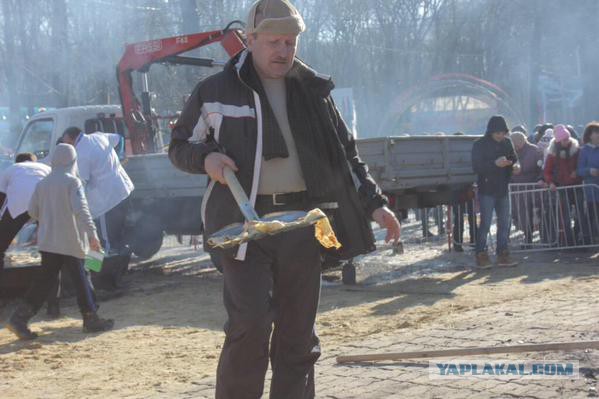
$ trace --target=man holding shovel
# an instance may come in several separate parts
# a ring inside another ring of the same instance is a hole
[[[232,58],[223,71],[204,80],[196,87],[173,131],[169,154],[172,164],[185,171],[210,175],[211,181],[203,199],[204,244],[216,232],[229,224],[243,222],[243,214],[226,184],[225,169],[231,168],[259,216],[282,211],[305,211],[317,207],[323,209],[332,218],[336,234],[343,247],[335,254],[342,259],[374,251],[374,239],[369,222],[370,217],[388,230],[386,241],[399,241],[400,227],[394,215],[386,206],[386,200],[357,153],[355,141],[339,114],[330,96],[333,84],[329,77],[319,74],[295,57],[299,34],[305,30],[304,22],[297,9],[286,0],[259,0],[251,6],[247,23],[248,48]],[[211,250],[212,259],[224,275],[224,303],[229,317],[225,327],[226,336],[217,372],[216,398],[260,398],[270,355],[273,373],[270,392],[271,398],[314,398],[314,365],[320,354],[319,342],[314,326],[320,290],[321,251],[311,227],[284,232],[229,249]],[[359,183],[359,189],[354,184],[354,176]]]

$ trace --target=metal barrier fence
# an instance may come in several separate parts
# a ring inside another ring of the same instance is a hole
[[[558,187],[553,190],[547,187],[542,187],[535,183],[509,184],[510,228],[509,245],[511,252],[550,250],[599,247],[599,185],[582,185]],[[452,236],[448,239],[450,249],[476,243],[477,229],[480,219],[478,200],[476,196],[473,200],[452,206],[448,211],[448,231]],[[488,248],[495,246],[496,216],[494,217],[488,240]]]

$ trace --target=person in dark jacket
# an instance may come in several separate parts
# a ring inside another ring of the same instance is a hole
[[[474,245],[476,237],[476,226],[474,204],[474,196],[473,185],[469,184],[454,191],[453,195],[452,206],[453,229],[452,233],[453,237],[453,247],[456,252],[463,252],[464,228],[465,230],[464,215],[465,213],[467,216],[469,239],[469,243]]]
[[[594,240],[588,240],[599,243],[599,122],[592,122],[587,125],[584,131],[583,138],[583,146],[580,152],[577,168],[578,175],[583,178],[583,182],[585,185],[585,202],[586,200],[588,230]]]
[[[295,57],[298,35],[305,29],[302,17],[293,5],[283,0],[258,0],[251,7],[246,28],[249,48],[234,56],[222,71],[202,81],[194,90],[173,130],[168,155],[175,166],[190,173],[208,174],[211,181],[203,198],[202,213],[205,240],[222,227],[244,220],[223,177],[224,167],[233,169],[259,215],[279,211],[324,208],[333,218],[334,228],[342,247],[336,256],[346,258],[374,250],[374,239],[369,222],[372,218],[388,230],[387,240],[398,241],[401,228],[395,216],[386,206],[387,201],[358,155],[354,138],[342,119],[330,95],[333,85],[329,77],[319,74]],[[217,370],[216,399],[261,398],[269,359],[272,367],[270,398],[314,398],[314,365],[320,355],[319,340],[314,327],[320,288],[321,252],[310,227],[257,240],[230,250],[209,250],[213,261],[224,274],[224,303],[228,316],[225,331],[226,336]],[[360,184],[357,191],[351,172]]]
[[[508,249],[508,243],[510,224],[508,187],[513,171],[519,171],[518,159],[510,139],[506,137],[509,131],[505,119],[501,116],[494,116],[489,119],[485,136],[474,143],[472,151],[472,163],[474,171],[478,176],[478,195],[481,215],[476,244],[476,258],[477,266],[483,268],[490,267],[491,263],[487,251],[487,237],[490,230],[493,212],[497,214],[497,265],[502,267],[515,266],[516,262],[511,259]]]
[[[452,207],[453,229],[452,233],[453,237],[453,247],[456,252],[463,252],[463,238],[465,225],[464,220],[464,214],[467,214],[468,227],[469,233],[469,243],[474,244],[476,236],[476,222],[474,204],[474,193],[473,184],[469,184],[458,188],[453,192],[452,199]],[[464,132],[459,132],[454,133],[454,136],[465,136]]]

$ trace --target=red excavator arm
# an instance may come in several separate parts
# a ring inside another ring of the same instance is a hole
[[[156,130],[153,120],[150,103],[150,95],[148,87],[148,72],[151,65],[157,63],[211,67],[223,65],[211,59],[189,57],[178,55],[200,47],[219,42],[231,58],[245,47],[243,38],[239,30],[229,28],[233,23],[223,30],[167,38],[131,44],[127,45],[124,53],[117,67],[117,76],[124,120],[130,133],[127,142],[128,152],[135,154],[151,153],[156,152],[155,136]],[[132,71],[140,72],[142,76],[142,91],[141,100],[136,97],[133,89],[132,78]]]

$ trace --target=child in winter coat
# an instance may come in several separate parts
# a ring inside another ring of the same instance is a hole
[[[62,266],[69,273],[77,291],[77,302],[83,317],[83,328],[85,332],[94,332],[110,330],[113,326],[113,320],[100,319],[96,313],[98,308],[95,299],[95,294],[83,265],[86,252],[86,240],[89,240],[90,249],[99,250],[100,246],[97,236],[95,226],[90,215],[82,184],[77,175],[76,160],[77,156],[74,147],[68,144],[58,144],[52,157],[52,172],[38,183],[31,199],[28,212],[32,219],[38,220],[38,247],[41,255],[42,271],[34,279],[24,298],[24,302],[16,308],[9,320],[7,328],[23,340],[35,339],[37,335],[28,328],[28,322],[39,310],[48,294]]]

